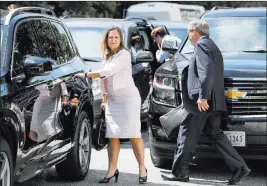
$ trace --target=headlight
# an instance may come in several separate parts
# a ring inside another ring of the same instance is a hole
[[[155,74],[153,84],[153,96],[155,99],[155,100],[169,105],[176,106],[175,95],[175,91],[176,87],[178,89],[179,84],[178,77],[168,77],[160,76]]]

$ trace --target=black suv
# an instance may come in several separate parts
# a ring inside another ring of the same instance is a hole
[[[93,99],[91,87],[92,80],[88,78],[87,81],[79,78],[73,78],[73,73],[90,71],[80,56],[72,38],[66,26],[58,19],[54,16],[54,12],[47,9],[32,7],[23,7],[10,11],[1,11],[1,44],[0,83],[1,83],[0,112],[0,185],[7,186],[13,185],[14,182],[22,182],[30,178],[39,173],[44,169],[56,165],[56,170],[61,177],[72,180],[78,180],[82,179],[87,175],[90,163],[92,138],[93,109],[92,105]],[[42,141],[34,142],[29,138],[29,134],[33,113],[34,104],[40,93],[36,87],[50,85],[55,79],[59,79],[65,83],[68,91],[67,99],[72,100],[76,98],[77,106],[64,105],[58,116],[62,130]]]
[[[155,56],[154,56],[158,47],[154,43],[153,39],[151,36],[151,32],[154,27],[145,19],[140,18],[136,17],[130,17],[126,19],[97,18],[68,18],[62,19],[68,27],[80,52],[82,58],[92,67],[92,71],[97,70],[101,68],[102,55],[101,46],[101,41],[107,29],[112,26],[118,26],[122,31],[125,46],[128,48],[132,55],[132,75],[136,86],[139,90],[142,102],[141,115],[141,119],[144,120],[147,118],[147,102],[146,102],[150,87],[151,77],[153,71],[154,73],[157,64]],[[101,93],[98,91],[94,91],[95,105],[94,110],[96,118],[100,116],[101,111],[100,106],[102,99]],[[134,47],[133,38],[139,38],[141,43],[140,49],[138,50],[137,55],[133,54],[134,52]],[[100,82],[97,82],[94,78],[94,86],[100,86]]]
[[[266,8],[238,8],[234,9],[216,9],[206,12],[201,18],[210,24],[210,38],[217,44],[221,51],[224,59],[225,92],[225,96],[227,103],[228,111],[223,115],[221,127],[233,145],[242,156],[247,159],[266,159],[267,141],[266,120],[267,108],[266,106],[267,96],[266,65]],[[151,158],[155,166],[160,166],[166,163],[167,160],[172,160],[176,146],[177,132],[168,139],[159,121],[159,117],[168,112],[182,103],[181,86],[181,72],[188,64],[189,60],[192,56],[194,48],[190,44],[187,36],[179,47],[178,51],[169,61],[163,65],[156,71],[149,101],[149,114],[148,121],[149,139],[151,154]],[[196,157],[215,158],[219,156],[204,135],[201,135],[196,153]]]

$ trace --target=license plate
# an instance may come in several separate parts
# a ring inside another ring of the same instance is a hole
[[[244,147],[246,146],[246,137],[245,132],[241,131],[224,131],[225,134],[233,146]]]

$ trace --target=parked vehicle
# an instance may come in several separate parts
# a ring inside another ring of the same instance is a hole
[[[246,159],[266,159],[267,141],[266,121],[267,113],[266,103],[267,99],[266,60],[266,8],[237,8],[235,9],[214,9],[205,13],[201,18],[208,22],[210,27],[210,37],[217,45],[220,49],[224,58],[225,94],[225,98],[227,102],[228,112],[223,114],[221,128],[225,133],[238,152]],[[149,114],[148,121],[149,139],[151,154],[151,158],[155,166],[161,166],[168,161],[173,159],[174,150],[176,149],[177,132],[171,138],[167,138],[165,133],[159,121],[159,117],[168,112],[182,103],[181,86],[181,71],[188,65],[189,61],[193,54],[194,49],[187,37],[182,42],[177,52],[170,61],[164,64],[156,71],[149,101]],[[195,157],[202,158],[218,158],[218,155],[205,136],[201,135]]]
[[[188,21],[196,19],[200,17],[205,11],[204,7],[203,6],[195,5],[186,5],[174,3],[162,2],[148,2],[146,3],[141,3],[133,5],[132,5],[127,9],[126,18],[131,17],[140,17],[145,18],[150,20],[171,21]]]
[[[182,40],[186,37],[187,33],[187,30],[188,22],[182,21],[184,22],[180,21],[150,21],[151,24],[155,27],[161,26],[165,26],[167,28],[170,35],[178,37],[181,41]]]
[[[89,168],[91,153],[92,125],[94,120],[93,113],[93,98],[90,78],[87,82],[83,79],[73,78],[73,74],[80,72],[86,72],[90,70],[80,56],[73,40],[67,28],[60,20],[56,18],[51,10],[38,7],[22,7],[11,11],[1,11],[1,50],[0,79],[1,89],[0,100],[0,186],[10,186],[17,182],[22,182],[40,173],[45,169],[55,165],[58,175],[64,179],[75,180],[81,180],[87,175]],[[29,138],[29,134],[32,123],[32,118],[34,111],[34,105],[37,99],[41,97],[44,92],[38,91],[38,87],[49,85],[57,79],[63,81],[66,85],[68,93],[68,101],[74,98],[78,101],[78,107],[65,105],[52,119],[58,119],[62,129],[49,136],[44,141],[34,141]]]
[[[125,45],[133,55],[133,50],[131,50],[132,44],[132,38],[139,37],[141,41],[141,47],[138,51],[136,58],[132,57],[132,73],[135,84],[140,92],[142,104],[141,113],[141,118],[142,120],[146,119],[147,115],[147,102],[145,102],[149,92],[150,87],[151,75],[151,64],[156,63],[155,58],[151,60],[151,55],[153,58],[158,47],[154,44],[150,34],[153,28],[153,26],[148,23],[147,20],[138,18],[125,20],[121,19],[97,18],[71,18],[63,20],[69,28],[82,57],[87,63],[88,61],[94,70],[100,69],[102,60],[101,41],[107,29],[112,26],[118,26],[122,31]],[[98,93],[94,95],[95,99],[95,118],[99,118],[101,111],[100,106],[102,99],[101,92],[96,92]],[[100,87],[100,80],[97,86]]]

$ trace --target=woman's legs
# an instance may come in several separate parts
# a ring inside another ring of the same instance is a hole
[[[108,149],[108,153],[109,165],[108,170],[106,174],[105,178],[108,178],[114,175],[115,171],[116,171],[117,167],[118,158],[120,149],[120,142],[118,138],[110,138],[109,140]]]
[[[141,138],[132,138],[130,139],[131,141],[134,153],[139,165],[139,174],[141,177],[146,176],[146,172],[144,162],[145,154],[144,150],[144,146],[143,139]]]

